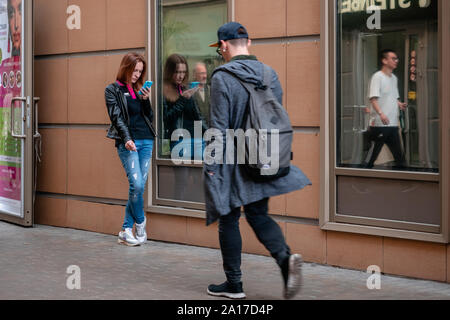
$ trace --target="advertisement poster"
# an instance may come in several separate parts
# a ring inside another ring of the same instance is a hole
[[[0,210],[9,214],[21,216],[21,202],[22,194],[21,190],[22,172],[22,143],[21,139],[13,138],[11,134],[11,124],[13,127],[15,134],[22,135],[22,107],[17,101],[11,109],[11,102],[13,98],[22,96],[22,57],[21,53],[22,41],[22,0],[0,0],[0,133]],[[11,112],[14,112],[14,123],[11,123]]]

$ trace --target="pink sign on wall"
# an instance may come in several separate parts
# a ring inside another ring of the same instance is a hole
[[[0,0],[0,208],[10,212],[15,212],[20,213],[21,204],[22,164],[22,141],[11,136],[12,128],[16,134],[22,134],[22,109],[18,101],[12,106],[11,102],[13,98],[22,96],[23,83],[22,64],[22,38],[23,40],[22,27],[23,23],[22,16],[22,0]],[[14,112],[14,123],[11,123],[11,112]]]

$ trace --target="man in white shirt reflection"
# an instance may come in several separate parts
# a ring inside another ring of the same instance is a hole
[[[408,104],[400,102],[400,97],[398,87],[398,79],[393,73],[398,66],[399,60],[395,51],[389,49],[382,51],[380,57],[382,64],[382,68],[372,76],[369,92],[369,97],[373,112],[369,130],[371,139],[374,143],[373,150],[369,161],[366,167],[372,169],[385,143],[388,146],[394,157],[396,165],[399,169],[405,167],[405,157],[402,146],[399,130],[399,110],[405,110]]]

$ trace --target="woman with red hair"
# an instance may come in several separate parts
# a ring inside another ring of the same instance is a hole
[[[129,197],[125,212],[125,217],[122,229],[119,233],[118,243],[130,246],[136,246],[142,244],[147,240],[146,227],[146,219],[143,207],[143,196],[150,166],[154,142],[156,134],[152,124],[153,113],[149,97],[150,93],[149,89],[143,88],[143,83],[146,75],[147,65],[143,56],[136,53],[129,53],[122,59],[116,81],[108,86],[105,91],[106,104],[111,123],[107,137],[115,140],[115,145],[129,182]],[[136,224],[136,236],[134,236],[132,230]]]

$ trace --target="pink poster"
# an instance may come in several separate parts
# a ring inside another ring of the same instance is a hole
[[[13,128],[15,134],[22,135],[22,106],[17,101],[11,109],[11,102],[13,98],[22,96],[22,82],[23,84],[22,72],[22,0],[0,0],[0,133],[0,207],[8,206],[10,210],[20,208],[21,202],[21,190],[22,148],[22,141],[11,136],[11,131]],[[14,120],[11,124],[11,112],[14,112]]]

